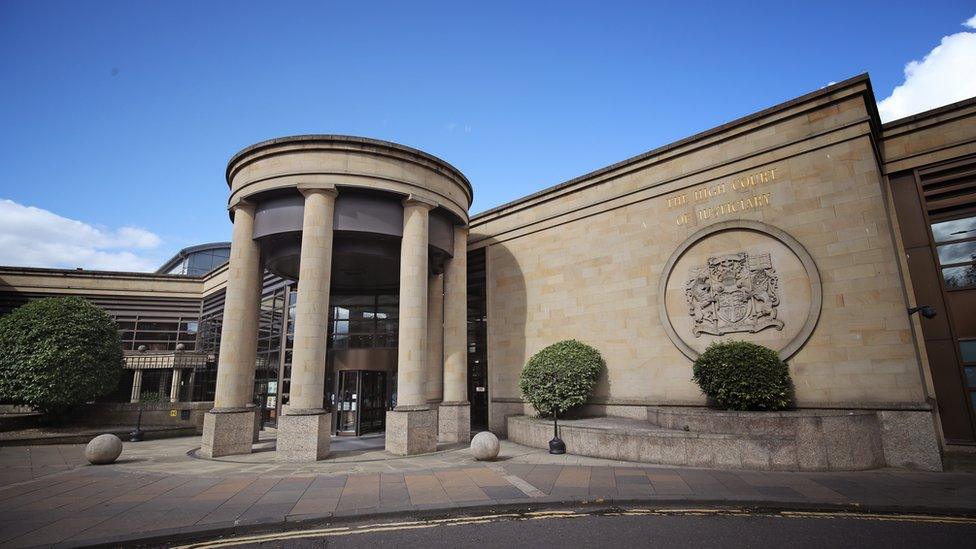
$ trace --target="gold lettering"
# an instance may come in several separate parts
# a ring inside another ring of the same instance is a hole
[[[669,208],[673,208],[685,204],[687,200],[687,194],[679,195],[667,198],[667,204]]]
[[[769,183],[776,180],[776,167],[710,185],[701,186],[678,195],[674,195],[666,198],[667,208],[672,209],[692,203],[705,201],[733,190],[737,192],[751,190],[760,185]],[[700,208],[692,208],[691,212],[681,214],[674,220],[678,226],[690,224],[694,218],[703,221],[725,215],[732,214],[745,210],[770,205],[770,193],[762,194],[753,194],[748,197],[730,201],[719,205]]]

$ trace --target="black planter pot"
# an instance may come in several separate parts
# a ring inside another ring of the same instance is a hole
[[[141,418],[143,410],[140,406],[139,412],[137,418],[137,424],[134,430],[130,432],[130,442],[139,442],[143,441],[144,437],[144,432],[141,428]]]
[[[566,450],[566,445],[561,439],[557,437],[549,441],[549,454],[565,454]]]

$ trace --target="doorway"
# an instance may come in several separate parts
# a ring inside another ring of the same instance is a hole
[[[359,436],[385,430],[387,372],[378,371],[344,370],[338,372],[336,392],[337,397],[336,410],[336,434],[342,436]]]

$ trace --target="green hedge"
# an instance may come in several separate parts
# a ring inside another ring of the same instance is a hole
[[[740,341],[713,343],[696,360],[693,367],[693,378],[704,394],[714,400],[719,407],[731,410],[780,410],[791,406],[794,394],[793,386],[788,367],[774,351],[760,345]]]
[[[603,368],[603,359],[596,349],[576,340],[565,340],[546,347],[534,355],[525,366],[520,376],[519,385],[523,398],[534,406],[541,417],[549,417],[555,408],[561,413],[573,407],[584,404],[592,391]]]
[[[41,412],[56,415],[66,412],[75,406],[112,392],[117,386],[123,366],[123,357],[116,322],[103,310],[80,297],[40,299],[29,303],[0,318],[0,399],[6,402],[28,405]]]

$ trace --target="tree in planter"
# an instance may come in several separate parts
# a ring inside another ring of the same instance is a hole
[[[79,297],[44,298],[30,302],[0,318],[0,400],[26,405],[53,417],[61,416],[75,406],[112,392],[117,386],[123,366],[123,357],[116,323],[104,310]]]
[[[524,399],[533,405],[540,417],[554,417],[554,438],[550,443],[550,453],[565,453],[565,446],[558,436],[558,415],[573,407],[584,404],[590,395],[603,368],[603,360],[598,350],[576,340],[565,340],[546,347],[531,357],[520,375],[519,387]]]
[[[742,341],[731,341],[722,343],[712,343],[696,360],[693,366],[693,378],[704,394],[714,400],[719,407],[730,410],[756,410],[773,411],[791,407],[793,399],[794,390],[788,366],[778,356],[776,352],[763,346]]]

